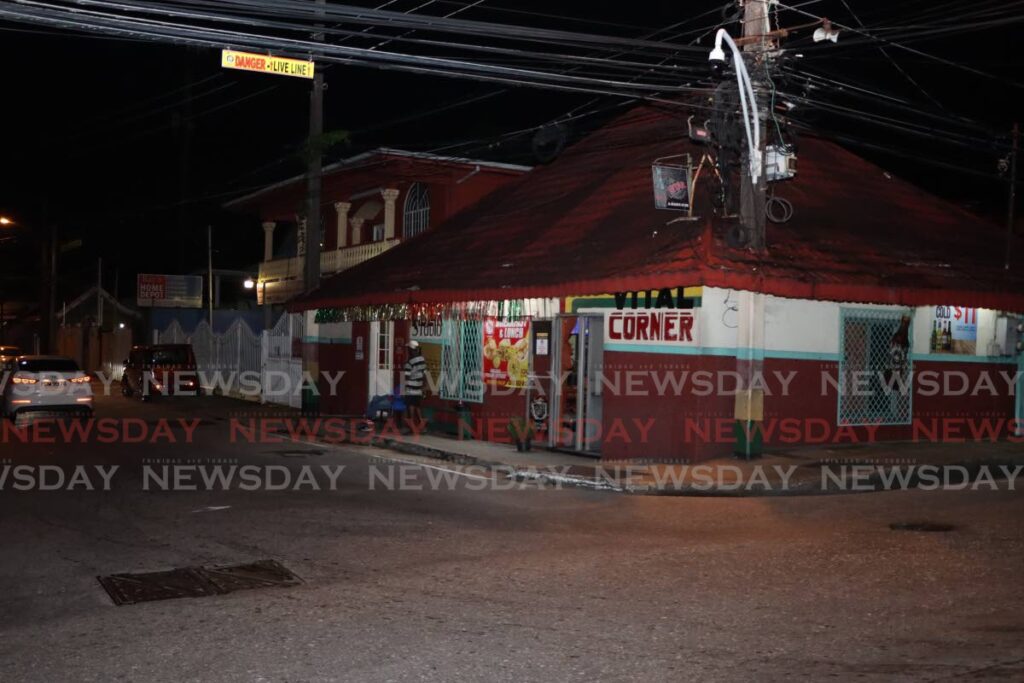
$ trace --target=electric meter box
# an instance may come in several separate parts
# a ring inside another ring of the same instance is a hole
[[[1020,351],[1019,347],[1022,339],[1022,328],[1024,328],[1024,320],[1014,316],[999,316],[996,320],[996,331],[995,342],[1000,355],[1009,356],[1016,356]]]
[[[765,164],[766,178],[768,182],[790,179],[796,175],[796,155],[785,148],[775,145],[766,147],[765,153]]]

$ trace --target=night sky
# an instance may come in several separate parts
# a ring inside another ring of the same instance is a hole
[[[308,121],[308,81],[221,70],[219,51],[75,35],[22,25],[0,24],[0,52],[4,65],[4,135],[0,209],[31,231],[54,222],[63,241],[82,238],[82,246],[61,256],[62,298],[95,281],[95,259],[102,255],[108,280],[119,272],[122,296],[131,294],[135,272],[189,272],[205,267],[205,226],[214,225],[217,267],[251,269],[261,256],[262,234],[253,219],[224,213],[219,206],[236,195],[303,171],[300,153]],[[992,81],[891,47],[888,52],[921,88],[914,85],[875,47],[842,33],[838,46],[813,46],[804,38],[785,44],[804,66],[914,101],[922,109],[973,119],[1004,138],[971,148],[918,137],[803,106],[793,116],[893,172],[999,221],[1006,213],[1006,182],[957,172],[932,161],[994,176],[1013,120],[1020,115],[1024,89],[1008,82],[1020,79],[1021,58],[1010,42],[1019,24],[912,42],[915,48],[1004,78]],[[535,164],[530,147],[532,132],[508,137],[508,132],[540,125],[595,97],[334,65],[326,72],[325,129],[350,131],[350,143],[330,150],[327,161],[381,145]],[[636,37],[724,5],[720,2],[561,3],[514,0],[488,0],[459,17]],[[870,2],[846,0],[867,26],[915,25],[915,11],[932,11],[926,22],[941,25],[931,2]],[[0,283],[8,289],[24,286],[37,275],[39,256],[24,235],[16,243],[0,242]],[[845,99],[841,92],[816,90],[809,97],[889,115],[864,98]],[[823,0],[805,8],[843,23],[854,23],[842,1]],[[717,11],[678,29],[688,41],[720,20]],[[579,136],[614,112],[574,123],[573,134]],[[419,13],[443,14],[461,4],[439,1]],[[401,0],[388,9],[405,11],[422,4],[422,0]],[[783,25],[803,23],[803,17],[783,13]],[[600,97],[598,105],[614,105],[615,97]],[[982,2],[970,5],[980,9],[1002,3]],[[916,121],[913,110],[895,114]]]

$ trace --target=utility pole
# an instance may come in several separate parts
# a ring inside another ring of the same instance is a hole
[[[741,222],[746,231],[749,246],[756,251],[764,251],[766,244],[765,236],[766,224],[765,206],[766,200],[766,182],[764,166],[764,137],[762,137],[760,147],[756,152],[761,156],[760,173],[758,178],[752,178],[749,172],[750,164],[749,151],[744,153],[745,161],[741,175],[740,214]],[[750,54],[746,61],[749,73],[758,73],[754,63],[764,59],[765,53],[770,46],[769,39],[765,37],[770,31],[767,0],[746,0],[743,4],[743,38],[748,39],[743,45],[745,55]],[[765,110],[760,106],[756,114],[762,121],[766,121]],[[751,78],[756,94],[759,90],[757,79]]]
[[[322,236],[321,213],[322,155],[323,125],[323,85],[322,68],[316,67],[310,97],[310,108],[308,146],[307,194],[306,207],[306,248],[304,268],[304,290],[309,291],[320,285],[320,245]],[[323,17],[325,0],[316,0],[318,16]],[[324,35],[321,31],[313,35],[314,41],[324,41]],[[317,27],[322,28],[323,24],[318,22]]]
[[[97,265],[97,332],[102,331],[104,312],[102,290],[102,257],[99,257]]]
[[[1012,144],[1009,161],[1009,191],[1005,258],[1004,268],[1009,271],[1014,233],[1017,169],[1017,158],[1019,146],[1019,123],[1014,123],[1012,137]]]
[[[214,320],[213,315],[213,302],[214,298],[213,291],[214,284],[213,279],[213,274],[212,225],[208,225],[208,267],[207,288],[208,320],[211,332],[213,331]]]
[[[48,268],[49,280],[47,307],[47,322],[46,326],[47,336],[47,353],[56,353],[55,299],[56,295],[57,269],[57,227],[55,222],[50,223]]]

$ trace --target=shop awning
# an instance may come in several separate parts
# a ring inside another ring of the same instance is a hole
[[[795,212],[787,224],[768,224],[768,251],[762,255],[728,246],[725,237],[732,222],[712,217],[710,198],[698,189],[697,221],[678,221],[685,213],[654,209],[650,164],[660,157],[689,153],[697,162],[706,149],[687,140],[686,111],[639,107],[575,144],[548,166],[538,168],[487,197],[433,231],[410,240],[372,260],[323,281],[320,288],[292,302],[293,310],[377,304],[426,303],[564,296],[691,285],[701,285],[758,291],[786,297],[910,305],[946,304],[1024,311],[1024,280],[1016,268],[1024,266],[1024,245],[1015,245],[1014,269],[1003,269],[1005,235],[1000,228],[883,171],[879,167],[824,139],[801,138],[797,178],[772,184],[775,194],[792,202]]]

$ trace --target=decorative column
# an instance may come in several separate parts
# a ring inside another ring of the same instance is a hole
[[[399,194],[399,189],[383,189],[381,193],[384,200],[384,212],[385,229],[384,240],[390,240],[395,238],[395,211],[396,201]]]
[[[264,261],[269,261],[273,260],[273,237],[276,223],[272,221],[267,221],[262,223],[262,225],[264,232]]]
[[[335,202],[334,205],[336,212],[336,222],[337,248],[341,249],[348,246],[348,213],[351,206],[351,202]]]
[[[361,229],[364,222],[364,218],[355,218],[351,220],[352,230],[352,246],[359,245],[361,241]]]

